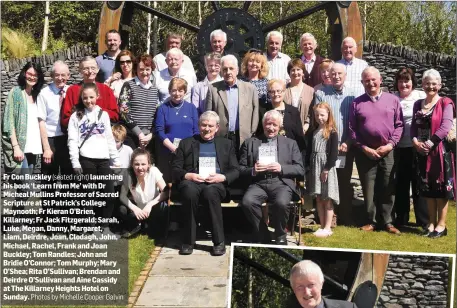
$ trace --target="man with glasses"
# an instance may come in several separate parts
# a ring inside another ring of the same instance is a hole
[[[237,79],[238,71],[238,61],[234,55],[228,55],[221,58],[222,75],[224,80],[209,85],[206,110],[210,111],[214,111],[220,116],[220,128],[217,135],[231,139],[237,152],[244,141],[254,135],[256,131],[259,119],[259,107],[257,89],[250,83]]]
[[[166,61],[166,52],[173,48],[181,49],[182,35],[175,33],[168,33],[165,44],[166,50],[167,51],[157,54],[153,59],[156,67],[155,70],[160,71],[168,67]],[[195,76],[195,71],[191,60],[188,56],[183,54],[183,62],[182,67],[188,71],[193,73]]]
[[[116,57],[120,52],[121,39],[120,35],[118,31],[114,29],[107,31],[105,38],[105,43],[108,49],[101,55],[97,56],[95,60],[96,60],[97,64],[100,69],[97,76],[96,80],[103,83],[111,76],[114,69]]]
[[[68,126],[68,124],[73,108],[78,102],[80,98],[80,89],[82,83],[96,83],[99,92],[99,96],[96,101],[96,104],[101,107],[101,109],[107,112],[112,123],[116,123],[119,119],[117,102],[113,92],[107,85],[95,81],[99,69],[97,63],[94,58],[90,56],[86,56],[79,62],[79,73],[83,76],[83,80],[81,83],[70,86],[66,92],[65,98],[63,102],[60,117],[61,115],[61,126],[65,133]]]
[[[272,31],[267,34],[266,38],[267,46],[267,52],[263,54],[267,57],[267,62],[269,66],[269,72],[266,79],[279,79],[284,80],[286,84],[290,82],[290,78],[287,72],[287,66],[291,59],[287,54],[280,52],[282,45],[283,40],[283,36],[280,32],[276,31]]]

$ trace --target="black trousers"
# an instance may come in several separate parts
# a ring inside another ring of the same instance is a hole
[[[241,206],[244,213],[254,229],[255,236],[261,241],[260,234],[265,231],[266,226],[262,217],[262,203],[269,201],[269,210],[272,224],[275,230],[275,236],[278,237],[286,234],[286,230],[290,209],[290,201],[292,200],[293,192],[291,188],[278,178],[260,180],[256,183],[250,185],[243,197]]]
[[[338,219],[338,224],[345,225],[350,225],[353,221],[352,208],[352,204],[354,191],[350,182],[352,177],[354,157],[355,153],[355,148],[350,147],[346,154],[346,158],[345,167],[336,169],[337,171],[338,182],[340,199],[340,203],[335,209]]]
[[[227,133],[226,138],[230,139],[232,142],[233,146],[235,150],[236,155],[239,160],[240,156],[240,149],[241,145],[240,142],[240,138],[239,129],[238,131],[230,132]]]
[[[427,203],[425,199],[419,196],[416,192],[416,180],[413,179],[414,173],[413,167],[414,153],[412,146],[405,148],[396,148],[394,155],[396,168],[395,203],[394,205],[396,217],[396,223],[400,225],[405,225],[409,222],[410,204],[410,185],[412,185],[412,197],[417,226],[427,226],[429,217]]]
[[[183,216],[185,217],[185,221],[182,236],[183,244],[195,245],[196,235],[196,220],[198,205],[201,204],[209,209],[209,212],[212,224],[212,240],[214,244],[218,244],[224,241],[224,235],[223,220],[221,202],[226,197],[226,187],[221,183],[212,184],[202,183],[198,183],[188,180],[184,180],[178,184],[178,188],[183,205]]]
[[[80,156],[79,160],[84,174],[103,175],[108,175],[112,173],[109,164],[109,159],[96,159]],[[113,213],[115,198],[105,198],[105,206],[101,207],[97,207],[93,208],[96,217],[111,218]],[[102,183],[105,185],[103,191],[103,192],[108,193],[114,193],[114,181],[107,180],[105,181],[98,181],[98,183]],[[104,227],[108,227],[108,224],[100,224]],[[86,207],[89,209],[92,207]]]
[[[395,196],[395,191],[394,187],[395,183],[394,156],[394,152],[392,151],[387,155],[381,159],[375,160],[368,158],[361,149],[357,149],[355,155],[356,163],[362,186],[367,216],[367,224],[376,224],[378,220],[382,220],[384,224],[388,224],[392,223],[392,212]]]

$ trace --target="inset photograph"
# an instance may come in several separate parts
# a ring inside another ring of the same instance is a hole
[[[370,308],[431,307],[452,307],[453,297],[453,287],[455,263],[454,255],[426,254],[412,254],[356,250],[323,249],[302,247],[298,248],[271,246],[232,244],[229,307],[235,308],[266,307],[305,308],[356,308]]]

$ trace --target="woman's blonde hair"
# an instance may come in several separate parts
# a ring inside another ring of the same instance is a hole
[[[255,60],[260,62],[261,66],[258,76],[259,80],[267,77],[269,71],[269,67],[267,62],[267,58],[259,51],[252,51],[247,53],[246,53],[242,61],[241,68],[241,72],[243,76],[248,77],[249,75],[248,68],[247,70],[248,61],[251,59]]]

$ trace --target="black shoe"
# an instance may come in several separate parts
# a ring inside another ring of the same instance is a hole
[[[137,226],[130,231],[128,231],[122,234],[121,237],[124,238],[131,238],[137,234],[142,230],[142,226],[140,222]]]
[[[226,252],[225,244],[226,243],[222,242],[218,244],[213,246],[213,252],[212,250],[213,256],[221,256],[225,254]]]
[[[189,255],[193,253],[193,245],[185,244],[184,243],[181,247],[180,251],[179,249],[179,254],[182,255]]]
[[[434,231],[430,233],[428,237],[433,238],[438,238],[444,236],[448,235],[447,234],[447,229],[446,227],[443,231],[439,232],[435,230]]]
[[[276,245],[288,245],[287,242],[287,235],[285,234],[283,235],[282,235],[278,237],[277,237],[275,241]]]
[[[435,231],[431,231],[426,228],[424,228],[424,230],[419,234],[424,237],[429,237],[432,232],[433,232]]]

